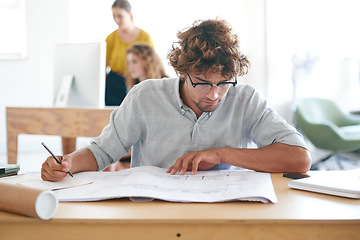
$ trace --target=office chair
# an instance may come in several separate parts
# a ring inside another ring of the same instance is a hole
[[[335,103],[330,100],[317,98],[304,98],[298,100],[297,108],[295,114],[295,118],[297,127],[309,140],[315,147],[325,150],[330,150],[331,154],[323,158],[310,168],[314,170],[317,169],[317,165],[325,161],[335,154],[339,153],[352,152],[360,150],[360,122],[348,116],[339,109]]]

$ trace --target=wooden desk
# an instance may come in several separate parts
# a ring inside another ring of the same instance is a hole
[[[288,178],[283,178],[281,174],[271,174],[276,194],[279,200],[277,204],[269,204],[246,202],[238,202],[206,204],[201,203],[175,203],[160,201],[156,201],[144,203],[135,203],[125,199],[95,202],[73,203],[60,203],[59,208],[53,219],[48,221],[27,217],[0,211],[0,239],[88,239],[130,239],[134,240],[155,239],[194,239],[198,240],[223,239],[284,239],[288,240],[321,239],[331,240],[360,239],[360,200],[356,200],[301,191],[287,188]]]
[[[110,114],[114,109],[101,109],[79,108],[26,108],[6,107],[7,129],[7,145],[8,163],[13,164],[17,162],[17,142],[18,134],[58,135],[62,137],[63,154],[67,154],[73,152],[76,146],[76,137],[95,137],[99,135],[104,127],[110,122]]]

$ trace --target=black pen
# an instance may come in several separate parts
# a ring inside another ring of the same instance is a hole
[[[45,148],[52,156],[56,161],[58,164],[62,165],[61,161],[56,157],[50,149],[46,146],[44,142],[41,143]],[[72,173],[70,171],[66,172],[72,177],[73,177]]]

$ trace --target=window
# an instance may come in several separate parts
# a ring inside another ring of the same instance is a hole
[[[267,22],[267,42],[269,89],[269,99],[276,105],[286,100],[293,102],[293,109],[296,104],[296,98],[305,97],[317,97],[333,99],[341,106],[344,111],[357,110],[360,106],[359,60],[360,56],[360,34],[358,30],[360,1],[356,0],[291,0],[267,0],[266,4]]]
[[[0,60],[7,60],[26,59],[26,31],[25,8],[25,0],[0,0],[0,30],[1,34],[0,43]]]

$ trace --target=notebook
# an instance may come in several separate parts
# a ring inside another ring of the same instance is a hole
[[[0,163],[0,177],[10,176],[12,175],[16,175],[20,169],[20,165],[16,164],[12,164]]]
[[[344,197],[356,199],[360,199],[360,168],[355,170],[341,171],[314,171],[309,173],[310,177],[289,181],[288,184],[290,188],[308,191],[326,194]]]

